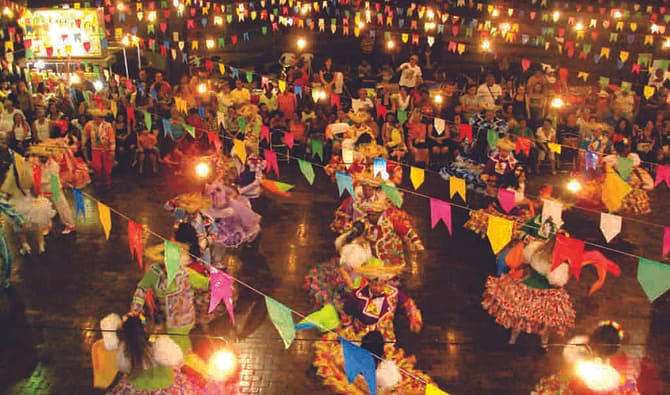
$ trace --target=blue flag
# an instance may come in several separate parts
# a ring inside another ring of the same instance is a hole
[[[345,189],[350,195],[355,200],[354,188],[353,187],[351,175],[344,173],[340,172],[336,172],[336,181],[338,189],[339,195],[341,197]]]
[[[73,188],[73,193],[75,204],[75,219],[77,218],[79,213],[81,213],[83,219],[85,220],[86,218],[84,201],[82,193],[79,189],[75,188]]]
[[[172,127],[168,118],[162,118],[162,122],[164,134],[164,136],[168,136],[168,135],[172,138],[173,138],[172,131]]]
[[[201,104],[198,108],[199,115],[201,119],[204,119],[205,117],[205,109]]]
[[[342,346],[345,371],[346,376],[349,383],[353,382],[359,374],[362,374],[367,384],[371,395],[376,395],[377,384],[376,383],[376,367],[374,357],[366,350],[356,345],[341,337],[340,340]]]
[[[294,94],[302,98],[303,90],[301,85],[295,85],[294,88]]]

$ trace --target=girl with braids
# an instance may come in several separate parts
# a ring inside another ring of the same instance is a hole
[[[183,373],[179,370],[184,363],[184,354],[178,345],[167,335],[159,335],[155,337],[149,337],[145,330],[146,320],[142,314],[130,312],[121,318],[116,314],[110,314],[101,321],[104,344],[107,351],[116,352],[116,364],[118,369],[123,375],[119,382],[106,393],[110,395],[124,395],[129,394],[140,395],[164,395],[193,394],[196,390]]]
[[[349,231],[340,235],[334,243],[339,256],[318,264],[311,270],[305,278],[305,287],[308,291],[315,304],[319,308],[326,304],[331,303],[338,309],[342,307],[344,294],[360,287],[363,280],[356,270],[369,261],[372,256],[371,248],[365,237],[365,222],[358,221],[353,223]]]

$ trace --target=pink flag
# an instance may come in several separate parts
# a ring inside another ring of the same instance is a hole
[[[276,154],[275,152],[267,149],[264,149],[264,154],[266,162],[266,171],[269,175],[270,169],[274,169],[276,175],[279,176],[278,164]]]
[[[215,268],[210,268],[210,288],[211,292],[210,299],[210,304],[208,312],[211,313],[215,310],[219,303],[223,300],[232,323],[235,324],[232,293],[232,278],[225,273]]]
[[[524,72],[528,70],[531,64],[531,63],[530,59],[524,58],[523,57],[521,64],[522,64],[522,68]]]
[[[665,256],[670,252],[670,227],[664,227],[663,247],[662,251],[662,255]]]
[[[142,240],[143,232],[143,226],[129,219],[128,224],[128,239],[131,256],[137,260],[140,269],[144,271],[143,260],[143,244]]]
[[[430,198],[431,224],[432,228],[436,228],[435,227],[441,219],[451,235],[452,233],[452,226],[451,207],[450,203],[434,198]]]
[[[670,188],[670,167],[665,165],[659,165],[657,168],[657,172],[655,182],[655,186],[658,186],[661,182],[665,181],[667,186]]]
[[[265,140],[268,143],[270,143],[269,131],[269,127],[266,125],[262,125],[260,131],[260,137],[261,141]]]
[[[286,132],[284,137],[285,143],[288,147],[290,149],[292,149],[294,145],[294,137],[292,133],[290,132]]]
[[[501,188],[499,188],[498,193],[498,199],[501,206],[506,213],[508,213],[514,208],[515,204],[515,195],[514,191],[509,190]]]

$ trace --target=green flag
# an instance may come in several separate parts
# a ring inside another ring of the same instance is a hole
[[[340,324],[339,316],[335,308],[332,304],[326,304],[324,307],[310,314],[302,320],[296,325],[296,329],[300,330],[303,329],[309,329],[313,327],[317,327],[322,332],[336,329]]]
[[[404,124],[408,117],[407,111],[402,110],[398,110],[397,113],[397,119],[400,124]]]
[[[145,111],[144,114],[144,121],[147,128],[147,130],[151,131],[152,129],[152,119],[151,114],[147,111]]]
[[[314,185],[313,184],[315,177],[314,171],[311,163],[307,161],[299,159],[298,160],[299,167],[303,175],[309,183],[310,185]]]
[[[55,174],[51,174],[50,179],[50,188],[53,195],[53,198],[54,202],[58,202],[60,198],[60,184],[58,178]]]
[[[487,139],[490,149],[495,149],[497,146],[499,138],[499,136],[498,132],[492,129],[489,129],[487,133]]]
[[[385,193],[387,198],[393,202],[398,208],[402,207],[403,201],[403,199],[399,191],[394,187],[386,184],[382,184],[381,188],[384,193]]]
[[[651,303],[666,292],[670,287],[670,265],[665,264],[640,257],[639,262],[637,276],[639,282]]]
[[[264,296],[269,317],[276,329],[279,333],[287,350],[289,348],[295,338],[295,328],[291,311],[289,308],[273,299],[268,296]]]
[[[184,128],[192,138],[195,138],[195,128],[192,126],[187,124],[183,124]]]
[[[632,172],[633,166],[633,159],[629,157],[618,157],[616,165],[616,170],[623,180],[628,180]]]
[[[322,162],[323,160],[323,144],[320,140],[312,139],[312,158],[316,156],[318,156]]]
[[[181,254],[181,248],[169,241],[165,240],[164,245],[164,260],[166,268],[167,276],[167,282],[169,286],[175,278],[178,271],[180,262]]]
[[[280,191],[284,192],[288,192],[290,190],[294,188],[294,186],[290,184],[280,182],[276,181],[273,181],[274,183]]]

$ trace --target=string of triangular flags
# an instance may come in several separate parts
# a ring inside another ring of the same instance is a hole
[[[231,322],[235,323],[232,283],[236,282],[263,296],[270,319],[281,338],[287,350],[296,338],[296,331],[316,328],[323,332],[331,332],[340,325],[339,316],[334,306],[328,304],[306,316],[290,308],[250,285],[220,270],[212,268],[210,272],[210,300],[209,313],[213,312],[223,300]],[[173,281],[179,269],[182,248],[152,230],[139,224],[127,216],[91,196],[75,188],[73,192],[75,201],[76,220],[81,215],[85,218],[84,196],[97,202],[98,216],[106,238],[108,241],[112,226],[111,211],[128,221],[128,238],[131,257],[137,259],[142,271],[142,233],[146,231],[164,242],[164,261],[169,285]],[[374,358],[380,358],[338,335],[343,348],[345,369],[349,383],[353,382],[359,374],[364,377],[372,394],[376,394],[375,369]],[[426,384],[426,394],[447,394],[432,383],[426,383],[420,378],[401,370],[405,374]],[[293,313],[302,318],[296,325],[293,319]],[[202,260],[198,256],[193,259]]]

